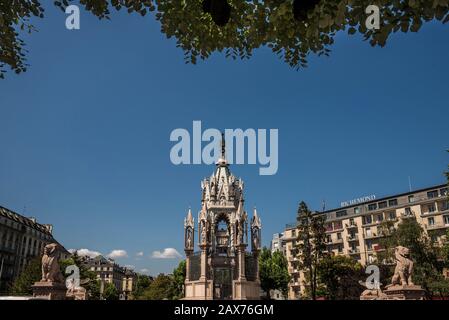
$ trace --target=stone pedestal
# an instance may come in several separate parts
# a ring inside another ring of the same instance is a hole
[[[233,300],[259,300],[260,298],[260,282],[258,281],[235,280],[234,280],[233,283]]]
[[[35,283],[32,287],[33,293],[33,297],[35,298],[51,300],[66,300],[66,293],[67,289],[64,283],[46,282],[40,282]]]
[[[425,292],[421,286],[415,285],[396,285],[388,287],[386,290],[382,291],[386,296],[388,300],[423,300],[425,296]]]
[[[185,300],[213,300],[213,281],[211,280],[199,280],[197,281],[191,281],[185,282]]]

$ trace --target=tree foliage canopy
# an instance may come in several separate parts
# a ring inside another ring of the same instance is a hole
[[[362,266],[357,261],[350,257],[339,255],[326,255],[319,263],[318,268],[318,275],[319,283],[324,286],[324,293],[328,299],[335,300],[344,300],[359,299],[362,289],[362,288],[358,281],[364,279],[364,274]]]
[[[413,282],[423,287],[426,291],[429,298],[433,293],[432,285],[441,281],[443,277],[442,272],[444,266],[441,254],[442,250],[438,245],[433,243],[419,223],[413,218],[408,218],[401,221],[395,229],[389,225],[384,233],[388,236],[380,239],[380,244],[384,251],[378,253],[378,260],[381,262],[395,262],[394,255],[394,248],[399,245],[410,249],[410,257],[414,262]],[[386,225],[383,225],[384,230]]]
[[[38,256],[32,259],[14,281],[12,285],[11,292],[13,295],[22,296],[32,295],[32,285],[36,282],[41,280],[42,273],[41,268],[41,257]]]
[[[261,284],[261,288],[266,292],[268,297],[270,297],[270,290],[279,290],[285,295],[287,294],[288,286],[291,277],[288,272],[288,263],[285,257],[282,253],[278,251],[272,252],[268,248],[264,247],[261,252],[259,258],[259,272]]]
[[[305,278],[308,283],[306,287],[313,301],[317,298],[318,283],[318,267],[321,260],[325,255],[326,248],[325,237],[326,237],[324,224],[325,220],[325,216],[321,214],[312,213],[308,208],[305,202],[301,202],[298,209],[297,218],[298,232],[296,248],[299,261],[299,268],[305,271]]]
[[[76,0],[60,0],[53,3],[64,10],[69,4],[81,4],[86,10],[101,19],[110,19],[112,9],[123,10],[145,16],[153,10],[155,18],[161,23],[161,31],[169,38],[174,37],[178,46],[184,51],[186,62],[196,63],[198,58],[205,59],[215,52],[224,52],[227,57],[246,59],[250,57],[255,49],[266,46],[279,56],[292,67],[298,68],[307,66],[307,58],[308,54],[328,55],[336,33],[342,30],[351,34],[359,33],[373,46],[384,46],[391,34],[398,31],[407,32],[417,32],[423,23],[435,19],[446,23],[449,19],[448,9],[449,0],[250,0]],[[0,77],[4,77],[6,65],[19,74],[26,70],[25,44],[20,37],[20,33],[35,30],[30,20],[34,17],[44,18],[44,9],[40,0],[0,1]],[[365,27],[367,16],[365,9],[370,5],[378,5],[380,9],[380,30],[370,30]]]

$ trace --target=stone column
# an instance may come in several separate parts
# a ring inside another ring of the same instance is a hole
[[[206,246],[201,246],[201,271],[200,280],[206,280],[207,262]]]
[[[239,280],[246,280],[245,271],[245,248],[244,246],[240,246],[239,249]]]
[[[190,279],[190,266],[191,260],[190,262],[190,257],[192,253],[192,250],[185,250],[186,256],[186,274],[185,281],[189,281]]]

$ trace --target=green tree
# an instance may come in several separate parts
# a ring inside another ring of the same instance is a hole
[[[173,271],[172,294],[171,292],[172,297],[170,298],[175,299],[179,299],[183,298],[184,294],[184,286],[186,275],[186,261],[182,260],[179,264]]]
[[[61,271],[66,278],[70,275],[65,272],[67,267],[71,265],[75,265],[79,268],[80,276],[80,280],[81,286],[85,288],[87,292],[88,296],[90,300],[96,300],[100,299],[100,283],[97,279],[96,273],[92,271],[88,270],[88,269],[83,263],[82,258],[78,256],[76,250],[69,259],[63,260],[59,262]]]
[[[164,300],[169,299],[169,300],[173,298],[173,279],[171,276],[163,274],[159,274],[150,285],[149,288],[145,290],[143,295],[143,299],[148,300]]]
[[[317,271],[320,260],[324,257],[324,253],[326,249],[325,238],[325,228],[324,226],[325,216],[321,214],[311,212],[308,208],[305,202],[301,202],[299,206],[297,217],[298,229],[297,246],[296,244],[297,256],[299,260],[299,268],[304,271],[307,285],[306,286],[312,300],[316,300],[317,296],[318,282]]]
[[[108,282],[104,284],[104,288],[102,296],[104,300],[118,300],[119,298],[119,293],[117,289],[114,284]]]
[[[335,36],[340,31],[352,35],[358,33],[373,46],[384,46],[390,35],[397,31],[408,32],[417,32],[424,23],[435,19],[446,23],[449,19],[447,1],[436,1],[420,0],[412,1],[368,0],[328,0],[324,1],[282,0],[249,1],[233,0],[200,0],[182,1],[160,0],[82,0],[81,4],[86,10],[101,19],[110,18],[112,7],[116,10],[126,9],[127,12],[145,16],[151,11],[156,11],[154,17],[161,23],[161,31],[169,38],[175,38],[177,46],[184,51],[186,61],[196,63],[197,59],[206,59],[216,52],[222,52],[228,57],[246,59],[251,57],[255,48],[268,47],[292,67],[306,67],[308,54],[328,55]],[[44,9],[40,0],[0,1],[0,77],[4,77],[6,66],[19,73],[27,70],[25,44],[22,39],[23,33],[36,30],[30,21],[34,18],[44,18]],[[367,29],[365,22],[367,18],[365,7],[377,3],[382,13],[382,24],[379,30]],[[71,0],[60,0],[53,2],[63,10],[70,4],[80,2]],[[216,6],[226,1],[229,6]],[[222,11],[224,7],[230,8],[230,12]],[[209,2],[210,6],[205,6],[203,2]]]
[[[380,240],[380,244],[384,251],[378,253],[378,259],[380,262],[387,263],[395,262],[394,253],[394,248],[399,245],[406,247],[410,250],[410,257],[414,263],[414,268],[413,279],[414,283],[421,285],[426,291],[427,298],[432,297],[432,289],[431,284],[442,279],[442,274],[443,264],[440,258],[441,253],[441,249],[435,245],[433,243],[424,231],[424,230],[414,217],[404,219],[398,224],[397,228],[391,228],[390,226],[386,232],[386,237]]]
[[[134,290],[132,294],[133,298],[138,300],[143,298],[143,295],[146,289],[148,289],[152,281],[152,280],[149,276],[145,275],[138,274],[137,277],[137,282]]]
[[[364,274],[362,266],[355,260],[353,258],[340,255],[333,256],[327,255],[319,262],[317,270],[318,270],[318,277],[319,281],[324,287],[326,298],[333,300],[342,300],[359,299],[362,289],[358,281],[363,279]]]
[[[259,258],[259,275],[261,284],[261,288],[266,292],[268,300],[271,298],[270,293],[271,290],[277,290],[282,291],[283,295],[287,295],[288,285],[291,278],[288,272],[288,263],[285,257],[282,253],[278,251],[272,252],[268,248],[264,247],[261,252]]]
[[[41,265],[41,257],[36,257],[31,260],[25,268],[18,276],[13,283],[11,289],[11,293],[14,295],[32,295],[32,290],[31,286],[36,282],[40,280],[42,276]]]

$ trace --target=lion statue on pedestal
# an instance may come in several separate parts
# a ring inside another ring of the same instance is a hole
[[[58,261],[58,254],[59,254],[58,250],[59,246],[55,243],[45,245],[42,260],[42,277],[41,282],[47,282],[64,283],[64,278],[61,273]]]
[[[409,257],[410,252],[408,248],[401,246],[397,246],[395,249],[395,253],[396,265],[393,277],[392,276],[391,284],[386,287],[389,287],[397,285],[404,286],[413,286],[412,278],[413,268],[413,261]]]

